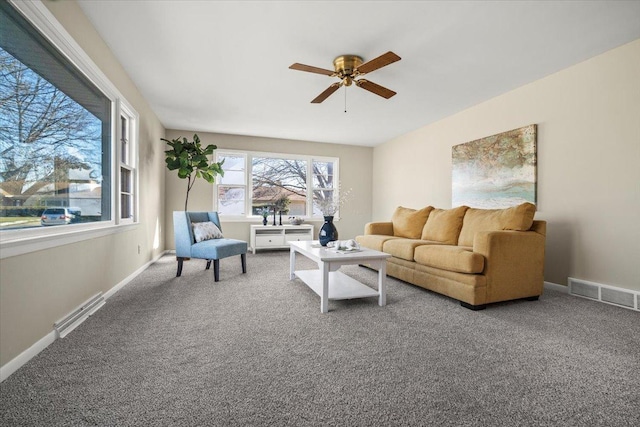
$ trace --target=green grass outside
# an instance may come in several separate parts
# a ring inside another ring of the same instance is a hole
[[[26,221],[34,221],[32,222],[40,221],[40,217],[0,217],[0,223],[8,223]]]

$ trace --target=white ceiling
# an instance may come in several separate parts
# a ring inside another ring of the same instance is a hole
[[[80,6],[129,74],[166,128],[371,146],[376,145],[599,54],[640,37],[640,1],[348,1],[140,1],[80,0]],[[353,85],[346,89],[347,114],[343,87],[320,105],[309,102],[338,78],[287,69],[294,61],[332,70],[332,59],[341,54],[357,54],[367,61],[390,50],[401,56],[402,60],[368,74],[366,78],[399,93],[388,101]]]

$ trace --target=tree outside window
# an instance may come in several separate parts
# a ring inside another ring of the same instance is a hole
[[[322,216],[321,205],[327,201],[333,201],[336,191],[334,187],[337,159],[327,159],[319,160],[309,156],[296,156],[289,157],[266,153],[232,153],[221,150],[218,154],[218,160],[225,159],[225,179],[218,184],[218,210],[221,215],[239,215],[240,210],[238,207],[246,202],[249,207],[249,216],[261,216],[265,209],[272,213],[274,209],[290,216]],[[236,170],[239,175],[233,179],[226,179],[229,170]],[[247,189],[245,183],[247,179],[251,182],[251,193],[247,195]],[[250,200],[246,201],[247,196]]]
[[[271,208],[293,216],[299,216],[306,215],[307,199],[306,200],[307,188],[306,176],[307,172],[307,160],[299,160],[265,157],[253,157],[252,162],[252,215],[259,215],[263,208]]]
[[[40,215],[47,206],[73,206],[82,212],[77,221],[98,221],[103,219],[102,187],[103,173],[102,157],[103,125],[102,121],[55,86],[0,47],[0,219],[3,223],[3,230],[19,227],[40,226]]]

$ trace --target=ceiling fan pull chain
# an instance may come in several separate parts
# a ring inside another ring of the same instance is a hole
[[[347,86],[344,86],[344,95],[345,93],[344,102],[344,112],[347,113]]]

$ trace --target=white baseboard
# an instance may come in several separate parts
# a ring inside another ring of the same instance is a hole
[[[16,357],[1,367],[0,368],[0,382],[4,381],[7,378],[30,360],[46,348],[56,340],[56,334],[55,330],[53,330]]]
[[[545,281],[544,283],[544,287],[553,290],[568,294],[569,292],[569,287],[564,285],[560,285],[555,283]]]
[[[0,367],[0,382],[3,381],[34,357],[55,341],[57,335],[55,330],[53,330],[6,364]],[[105,301],[112,296],[159,259],[169,251],[164,251],[150,261],[145,264],[131,274],[126,278],[114,286],[104,294]]]

